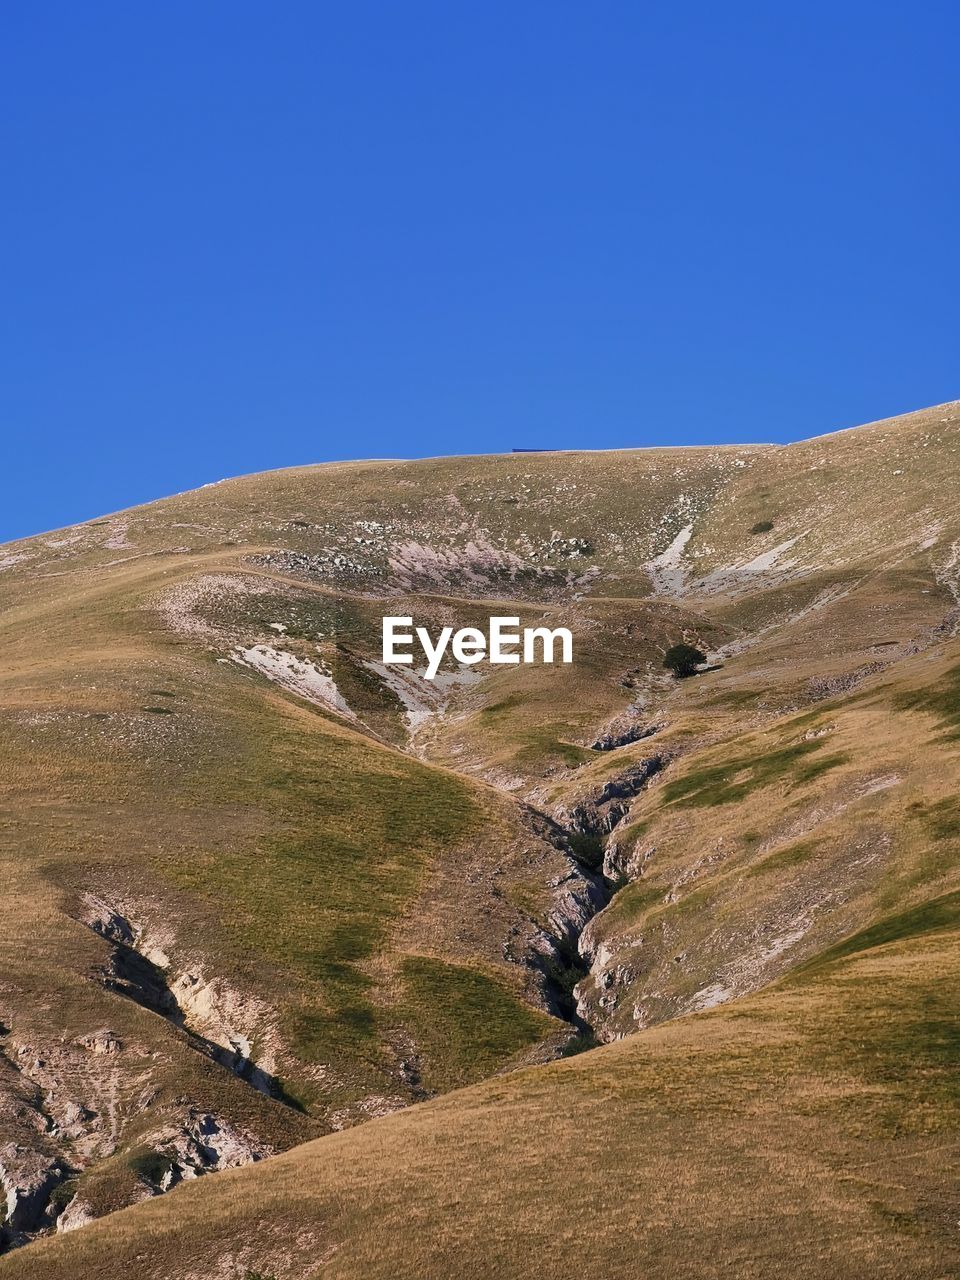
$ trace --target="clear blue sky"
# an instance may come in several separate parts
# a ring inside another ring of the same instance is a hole
[[[0,331],[0,539],[47,529],[237,473],[332,458],[510,450],[511,446],[604,446],[793,439],[960,396],[957,5],[948,3],[797,4],[422,0],[114,3],[10,0],[3,6],[0,67],[2,161]]]

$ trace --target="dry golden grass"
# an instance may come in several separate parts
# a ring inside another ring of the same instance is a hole
[[[71,1236],[43,1242],[0,1263],[4,1279],[143,1276],[145,1280],[256,1273],[287,1277],[524,1277],[650,1276],[944,1277],[960,1266],[955,1183],[943,1175],[957,1154],[957,1085],[949,1046],[956,1043],[957,924],[869,950],[724,1010],[677,1021],[563,1063],[512,1074],[124,1211]]]
[[[99,1213],[145,1193],[134,1155],[187,1107],[214,1114],[278,1151],[419,1096],[403,1072],[415,1060],[422,1090],[458,1092],[152,1201],[0,1260],[0,1276],[365,1276],[947,1276],[957,1271],[956,1207],[945,1170],[955,1131],[958,813],[957,513],[949,497],[960,473],[957,405],[798,446],[348,464],[246,477],[11,548],[25,559],[0,572],[0,856],[8,906],[0,924],[0,1046],[70,1065],[63,1095],[90,1088],[113,1130],[75,1164],[84,1195]],[[549,1067],[493,1074],[554,1051],[563,1036],[525,959],[566,864],[523,803],[560,815],[653,751],[669,761],[615,835],[623,855],[654,853],[587,932],[610,953],[580,988],[601,1036],[637,1035]],[[174,959],[262,1003],[288,1106],[264,1097],[201,1054],[170,1022],[103,988],[109,946],[76,920],[89,891],[142,915]],[[470,626],[497,612],[574,628],[574,667],[486,669],[407,750],[401,703],[370,674],[383,611]],[[348,723],[230,661],[235,646],[271,642],[328,664],[364,723]],[[659,668],[662,650],[681,637],[724,652],[723,667],[678,685]],[[655,737],[604,753],[588,745],[632,706],[662,725]],[[684,584],[652,596],[649,564],[689,524]],[[108,1026],[125,1044],[113,1077],[76,1051],[79,1040]],[[18,1112],[14,1140],[56,1145]]]

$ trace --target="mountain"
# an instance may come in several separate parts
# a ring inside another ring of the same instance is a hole
[[[960,403],[790,445],[557,453],[323,465],[235,479],[0,549],[0,844],[6,900],[0,939],[0,1180],[6,1199],[0,1278],[530,1276],[942,1277],[960,1270],[956,1182],[960,872]],[[491,614],[573,632],[573,663],[461,666],[447,654],[435,681],[381,661],[381,618],[389,613],[428,628],[485,627]],[[662,658],[678,642],[703,652],[697,675],[674,679]]]

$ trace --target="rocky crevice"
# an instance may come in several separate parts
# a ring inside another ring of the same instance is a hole
[[[191,1108],[180,1125],[153,1135],[150,1145],[136,1161],[139,1179],[149,1194],[162,1194],[184,1181],[192,1180],[204,1174],[255,1162],[272,1153],[272,1148],[241,1132],[222,1117]]]
[[[664,726],[658,723],[651,724],[634,721],[623,726],[615,724],[593,741],[590,745],[591,750],[602,752],[608,752],[649,738],[661,731]]]
[[[73,1173],[72,1167],[56,1149],[52,1140],[59,1129],[49,1109],[42,1089],[27,1073],[22,1062],[23,1050],[6,1041],[11,1032],[6,1025],[0,1023],[0,1064],[13,1086],[0,1097],[4,1140],[0,1146],[0,1254],[25,1243],[37,1233],[51,1229],[56,1221],[57,1208],[54,1197],[60,1187]]]
[[[175,974],[165,950],[149,942],[145,928],[103,900],[86,894],[82,922],[111,944],[111,954],[100,975],[104,986],[165,1019],[187,1038],[192,1047],[208,1056],[262,1094],[281,1102],[289,1102],[278,1080],[262,1059],[259,1063],[253,1058],[253,1039],[257,1031],[256,1023],[266,1015],[266,1008],[256,1001],[245,1000],[221,981],[206,981],[199,966]]]
[[[253,1046],[269,1040],[270,1010],[254,999],[244,998],[217,979],[205,979],[201,965],[172,964],[173,937],[143,923],[150,912],[85,893],[78,914],[79,921],[109,944],[109,952],[96,975],[104,987],[162,1018],[194,1048],[264,1095],[286,1101],[270,1063]],[[611,901],[624,879],[611,836],[627,817],[632,803],[667,762],[662,753],[635,763],[555,817],[529,811],[534,829],[562,856],[562,865],[549,884],[552,902],[524,960],[538,974],[545,1007],[571,1027],[564,1053],[596,1043],[598,1033],[578,996],[578,986],[590,971],[582,942],[588,926]],[[94,1153],[116,1150],[120,1135],[114,1123],[108,1135],[105,1116],[77,1104],[77,1124],[83,1131],[76,1161],[67,1161],[58,1146],[67,1129],[60,1105],[55,1117],[43,1117],[42,1108],[51,1061],[30,1084],[32,1136],[0,1148],[0,1194],[6,1201],[0,1253],[47,1232],[73,1231],[100,1213],[86,1198],[82,1175]],[[203,1174],[259,1160],[272,1151],[250,1134],[237,1131],[226,1118],[197,1110],[188,1104],[162,1126],[141,1137],[129,1156],[140,1196],[157,1195]],[[77,1042],[83,1052],[108,1058],[123,1053],[123,1045],[110,1030],[97,1031]],[[404,1076],[414,1097],[423,1096],[416,1056],[406,1053],[403,1060]]]
[[[527,810],[527,818],[532,832],[555,849],[560,856],[561,867],[547,884],[551,901],[543,919],[535,925],[532,937],[526,935],[519,953],[510,940],[505,945],[503,958],[527,967],[536,974],[543,1007],[553,1016],[572,1025],[578,1031],[584,1030],[577,1023],[573,987],[579,976],[578,938],[586,924],[608,901],[607,887],[597,869],[578,856],[563,825],[545,814],[532,808]]]
[[[0,1147],[0,1189],[3,1193],[5,1214],[0,1230],[0,1253],[25,1243],[35,1234],[53,1226],[57,1218],[54,1192],[69,1177],[71,1172],[63,1161],[15,1142],[9,1142]]]
[[[53,1231],[60,1233],[81,1227],[104,1211],[91,1202],[85,1174],[100,1160],[122,1152],[132,1177],[128,1192],[135,1199],[164,1193],[180,1182],[261,1159],[275,1150],[252,1133],[236,1127],[229,1118],[199,1109],[183,1097],[157,1112],[157,1126],[145,1131],[138,1125],[134,1145],[122,1144],[123,1114],[143,1116],[157,1096],[147,1073],[124,1074],[125,1088],[121,1091],[117,1064],[127,1047],[109,1027],[91,1031],[73,1041],[37,1042],[30,1033],[13,1033],[9,1013],[0,1027],[0,1073],[5,1077],[0,1104],[0,1255]],[[104,987],[167,1021],[189,1045],[259,1092],[290,1106],[271,1068],[272,1011],[258,1000],[243,996],[220,979],[205,980],[200,965],[175,970],[162,944],[128,910],[86,893],[78,913],[79,920],[110,945],[109,954],[96,975]]]
[[[591,951],[583,945],[589,925],[611,902],[616,894],[642,867],[619,850],[612,833],[628,818],[633,801],[668,764],[667,754],[657,754],[637,762],[553,819],[542,818],[548,836],[565,854],[569,870],[551,882],[554,905],[536,938],[534,962],[543,974],[550,1011],[570,1024],[575,1037],[584,1048],[598,1039],[598,1031],[577,988],[590,971]]]
[[[614,829],[621,824],[629,812],[633,801],[648,785],[651,779],[664,768],[668,760],[667,754],[655,754],[637,762],[611,779],[600,788],[578,802],[565,816],[565,825],[573,835],[606,839]]]

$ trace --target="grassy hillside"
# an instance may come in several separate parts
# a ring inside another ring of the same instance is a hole
[[[946,1174],[957,1148],[956,1003],[960,978],[956,904],[892,918],[796,976],[735,1005],[682,1019],[568,1061],[518,1072],[148,1202],[75,1233],[32,1246],[0,1264],[0,1276],[28,1280],[135,1273],[149,1280],[210,1274],[212,1258],[223,1275],[488,1277],[583,1276],[663,1276],[943,1277],[960,1268],[955,1181]]]
[[[341,464],[236,479],[0,550],[0,850],[9,905],[0,937],[0,1177],[8,1207],[0,1275],[200,1275],[211,1257],[224,1275],[407,1274],[530,1275],[545,1247],[560,1274],[630,1275],[640,1256],[648,1274],[789,1274],[947,1275],[955,1264],[943,1156],[953,1119],[955,975],[951,955],[958,857],[960,546],[960,408],[953,404],[800,445]],[[380,617],[408,613],[423,625],[481,626],[492,612],[574,631],[573,665],[459,668],[448,658],[436,683],[380,663]],[[711,655],[706,671],[678,682],[661,667],[664,650],[681,639]],[[149,1202],[50,1241],[39,1239],[143,1199]]]

